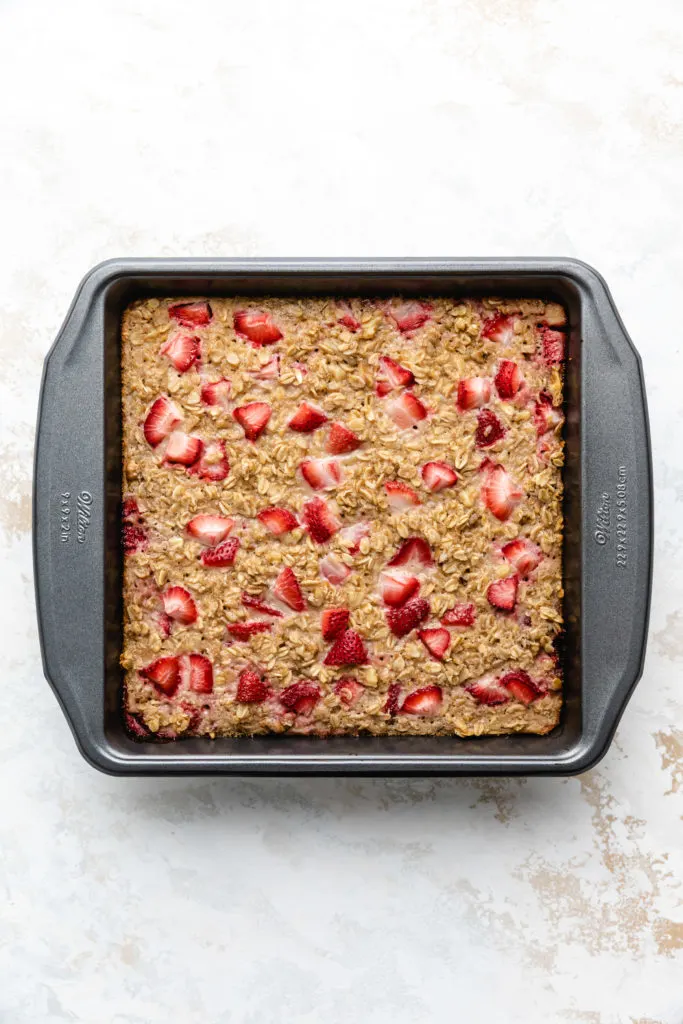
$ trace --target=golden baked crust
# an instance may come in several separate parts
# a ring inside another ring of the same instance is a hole
[[[566,322],[562,307],[538,301],[429,299],[429,319],[415,330],[400,330],[401,300],[266,299],[210,298],[211,322],[188,331],[200,340],[201,362],[180,373],[158,350],[178,325],[167,310],[178,300],[150,299],[133,302],[124,312],[122,326],[123,497],[138,504],[124,569],[124,637],[121,663],[125,671],[125,714],[133,733],[168,738],[184,735],[251,735],[264,732],[482,735],[518,732],[545,734],[557,724],[561,706],[561,680],[553,643],[562,628],[562,363],[543,358],[545,332]],[[313,495],[302,482],[298,466],[306,457],[324,457],[329,423],[310,433],[296,433],[286,425],[304,399],[356,433],[363,444],[343,457],[343,480],[336,488],[318,492],[346,526],[363,520],[370,530],[353,556],[339,532],[325,545],[315,543],[302,526],[276,537],[255,516],[265,506],[284,506],[298,515]],[[377,588],[378,575],[406,537],[424,537],[431,549],[435,565],[422,576],[420,596],[429,600],[431,628],[456,602],[473,603],[477,616],[473,626],[449,628],[450,645],[442,661],[432,658],[414,630],[401,639],[391,633]],[[151,448],[142,429],[151,404],[160,395],[168,395],[183,414],[182,432],[224,442],[230,468],[225,480],[210,481],[184,467],[164,463],[164,442]],[[494,384],[488,405],[505,427],[505,436],[488,448],[475,445],[479,408],[463,412],[455,405],[459,381],[473,377],[494,377],[502,359],[517,361],[526,384],[514,400],[502,401]],[[270,620],[273,630],[231,643],[225,623],[261,618],[240,603],[242,592],[272,598],[272,584],[284,565],[292,567],[308,604],[306,611]],[[380,356],[389,356],[414,373],[413,391],[431,412],[415,430],[399,430],[385,410],[399,391],[380,398],[375,391]],[[196,652],[209,658],[213,667],[213,692],[196,694],[183,683],[170,697],[139,672],[158,658]],[[186,533],[187,522],[205,512],[233,518],[241,546],[230,568],[209,568],[200,561],[202,545]],[[344,606],[369,652],[369,664],[338,668],[322,664],[330,645],[321,636],[321,609]],[[514,612],[500,612],[486,599],[489,584],[514,572],[499,548],[519,536],[534,542],[544,557],[520,585]],[[464,688],[479,679],[496,679],[513,670],[529,673],[539,694],[528,704],[510,694],[504,704],[482,703]],[[506,520],[497,519],[481,499],[487,459],[503,467],[525,494]],[[270,314],[284,336],[273,344],[257,348],[234,330],[234,312],[255,307]],[[196,603],[199,619],[188,626],[175,623],[165,637],[160,596],[169,585],[185,587]],[[426,715],[385,712],[390,685],[399,685],[398,707],[415,688],[440,686],[442,701]],[[272,416],[257,442],[248,441],[231,411],[254,401],[271,405]],[[277,694],[299,679],[316,683],[322,696],[307,715],[283,708]],[[272,695],[261,704],[236,701],[238,673],[251,666],[267,678]],[[429,461],[445,461],[457,470],[458,484],[433,494],[425,487],[420,468]],[[397,513],[388,507],[384,483],[397,480],[414,489],[422,503]],[[320,575],[319,559],[332,551],[353,571],[345,582],[335,587]],[[231,380],[229,408],[204,404],[200,394],[203,381]],[[339,680],[350,676],[363,687],[349,708],[334,691]],[[555,419],[542,434],[535,403],[542,392],[551,400]],[[253,375],[278,352],[279,379],[262,381]],[[485,336],[495,314],[511,327],[509,338]]]

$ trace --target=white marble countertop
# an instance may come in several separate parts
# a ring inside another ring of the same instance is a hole
[[[351,0],[341,3],[216,0],[61,0],[4,0],[0,5],[0,225],[0,619],[2,626],[0,781],[0,1021],[7,1024],[270,1024],[274,1021],[431,1024],[456,1020],[509,1024],[680,1024],[683,1019],[683,552],[683,353],[680,297],[683,274],[683,8],[679,0],[653,0],[638,8],[613,0]],[[94,262],[116,255],[571,255],[592,263],[604,274],[644,362],[649,391],[657,498],[656,576],[647,667],[606,759],[589,774],[572,780],[308,781],[115,780],[99,775],[82,762],[42,673],[35,624],[29,527],[33,435],[42,362],[82,275]]]

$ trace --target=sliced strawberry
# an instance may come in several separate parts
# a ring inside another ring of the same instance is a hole
[[[208,406],[214,406],[219,407],[226,411],[229,411],[230,404],[231,382],[228,378],[222,378],[216,381],[203,384],[201,391],[201,401]]]
[[[312,432],[324,424],[328,419],[327,415],[321,410],[312,405],[307,402],[302,402],[294,415],[288,422],[288,427],[296,432],[307,433]]]
[[[543,695],[543,691],[536,685],[525,671],[519,670],[515,670],[506,674],[499,679],[499,684],[507,690],[512,696],[523,704],[528,705]]]
[[[452,486],[458,481],[458,476],[453,467],[442,461],[432,461],[423,465],[421,471],[422,478],[426,487],[433,492],[437,492]]]
[[[297,579],[291,567],[285,566],[281,571],[273,587],[273,592],[279,600],[280,600],[293,610],[299,612],[304,611],[306,607],[306,602]]]
[[[403,541],[396,553],[389,561],[387,565],[391,567],[414,565],[420,568],[431,566],[433,564],[433,560],[430,548],[428,544],[423,538],[417,537],[410,537]]]
[[[125,724],[128,731],[133,737],[138,739],[149,738],[152,734],[141,719],[139,715],[125,711],[124,716]]]
[[[485,320],[481,331],[482,337],[489,339],[502,344],[509,344],[514,336],[515,317],[496,312]]]
[[[492,607],[506,612],[514,609],[517,597],[519,578],[515,573],[509,577],[491,583],[487,589],[486,594],[488,600]]]
[[[239,676],[236,694],[236,700],[241,703],[262,703],[270,696],[271,690],[266,679],[252,669],[243,669]]]
[[[376,384],[376,392],[379,397],[383,397],[391,391],[395,389],[410,387],[415,381],[414,374],[409,370],[388,356],[381,356],[379,360],[379,371]]]
[[[321,498],[315,498],[303,505],[302,518],[312,540],[317,543],[325,543],[340,529],[341,523],[331,511],[326,503]]]
[[[475,443],[477,447],[482,448],[491,446],[505,436],[506,431],[498,417],[489,409],[482,409],[479,413],[477,419],[477,425],[475,437]]]
[[[325,459],[311,459],[303,461],[299,467],[306,482],[314,489],[328,489],[336,487],[342,481],[342,472],[341,465],[336,459],[329,458]]]
[[[270,632],[272,628],[272,623],[258,620],[243,622],[236,622],[227,624],[227,632],[238,641],[248,641],[252,636],[262,633]]]
[[[243,606],[250,608],[264,615],[278,618],[283,617],[283,612],[276,608],[264,602],[261,598],[253,596],[243,591],[240,598]]]
[[[491,383],[489,379],[484,377],[471,377],[460,380],[458,385],[456,405],[460,411],[466,411],[481,407],[490,401],[491,394]]]
[[[149,410],[145,419],[143,429],[145,438],[151,447],[155,447],[168,436],[181,421],[183,417],[181,412],[173,402],[165,395],[161,395],[153,403]]]
[[[168,617],[181,624],[188,625],[195,622],[198,616],[195,602],[188,591],[180,586],[173,586],[166,589],[162,595],[162,599],[165,613]]]
[[[188,681],[187,684],[191,691],[200,694],[208,694],[212,692],[214,683],[213,674],[213,667],[211,661],[203,655],[192,653],[187,656]]]
[[[363,640],[356,631],[348,629],[339,635],[325,657],[324,664],[328,666],[343,666],[362,665],[368,663],[368,654]]]
[[[415,577],[399,571],[391,574],[385,572],[380,574],[379,581],[380,594],[385,604],[392,607],[397,607],[403,604],[418,593],[420,586],[419,580]]]
[[[194,517],[187,523],[186,531],[194,538],[204,545],[212,547],[224,540],[230,533],[234,525],[234,520],[228,517],[210,514],[201,514]]]
[[[332,422],[325,446],[325,451],[332,455],[339,455],[349,453],[357,449],[362,443],[361,439],[352,431],[342,424],[338,422]]]
[[[354,315],[350,305],[346,302],[339,302],[339,311],[341,314],[338,319],[338,323],[344,326],[353,333],[357,332],[361,327],[361,323]]]
[[[154,617],[157,626],[160,634],[164,639],[170,637],[171,627],[171,618],[164,612],[158,612]]]
[[[214,548],[204,550],[201,554],[201,560],[204,566],[218,568],[233,566],[240,543],[239,538],[229,538]]]
[[[273,534],[278,536],[291,531],[298,526],[298,522],[294,514],[287,509],[279,507],[271,507],[258,512],[257,517],[262,524]]]
[[[222,481],[228,476],[230,467],[223,439],[208,442],[204,448],[199,459],[191,469],[191,473],[198,475],[203,479],[214,481]]]
[[[279,693],[280,702],[286,710],[304,716],[310,715],[321,696],[321,691],[317,685],[302,680],[289,686]]]
[[[163,656],[140,670],[140,675],[152,682],[156,688],[168,696],[173,696],[178,687],[180,679],[180,671],[179,658],[172,656]]]
[[[387,481],[384,486],[387,495],[388,505],[394,511],[400,511],[408,508],[417,506],[421,504],[420,498],[413,488],[399,481]]]
[[[451,643],[451,635],[447,629],[439,627],[419,630],[417,635],[435,660],[442,660]]]
[[[520,537],[504,545],[501,550],[504,558],[512,564],[521,577],[526,577],[539,565],[542,559],[541,550],[532,542],[526,538]]]
[[[409,333],[422,327],[431,317],[432,308],[430,304],[411,300],[389,307],[388,313],[398,329],[403,333]]]
[[[357,700],[365,688],[356,680],[352,678],[342,678],[335,684],[334,692],[340,700],[346,707],[351,707]]]
[[[534,405],[534,422],[539,436],[552,431],[563,422],[563,416],[561,410],[554,406],[550,395],[542,391]]]
[[[273,355],[266,363],[261,365],[259,369],[251,372],[251,376],[258,380],[267,381],[278,379],[280,374],[280,353]]]
[[[175,330],[170,333],[166,341],[160,348],[160,355],[165,356],[179,373],[184,373],[194,364],[200,362],[200,339],[182,330]]]
[[[565,357],[565,336],[561,331],[553,330],[547,327],[541,326],[539,330],[541,341],[541,351],[544,362],[548,364],[553,365],[561,363]]]
[[[464,602],[459,602],[446,612],[441,619],[442,625],[449,626],[468,627],[473,625],[475,621],[475,608],[473,604]]]
[[[240,310],[235,312],[233,320],[236,333],[245,338],[255,347],[259,347],[272,344],[280,340],[284,336],[273,320],[271,314],[258,310]]]
[[[352,571],[335,553],[329,553],[320,560],[319,566],[321,574],[331,585],[336,586],[341,585],[351,575]]]
[[[428,601],[416,596],[400,607],[388,609],[386,613],[387,623],[392,633],[398,637],[404,637],[429,617],[430,609]]]
[[[181,431],[173,431],[169,437],[164,459],[167,463],[191,466],[195,463],[202,453],[203,449],[203,441],[195,435],[189,435]]]
[[[121,516],[123,520],[134,520],[141,515],[137,500],[132,497],[127,497],[122,501],[121,512]]]
[[[465,686],[465,691],[469,694],[479,703],[491,706],[495,706],[508,703],[510,698],[508,692],[500,686],[499,682],[491,675],[487,675]]]
[[[185,327],[189,327],[206,326],[212,319],[212,312],[210,304],[205,301],[197,301],[193,302],[177,303],[170,305],[168,309],[169,316]]]
[[[362,521],[343,528],[339,532],[339,538],[350,554],[354,555],[359,553],[361,540],[369,535],[370,531],[370,526],[367,522]]]
[[[148,544],[148,537],[146,532],[142,527],[133,525],[132,523],[126,522],[122,525],[122,542],[124,553],[127,555],[137,553],[146,549]]]
[[[482,499],[484,503],[494,516],[501,521],[508,519],[521,498],[523,493],[513,482],[506,470],[502,466],[489,463],[485,470],[481,489]]]
[[[399,429],[407,429],[416,425],[427,417],[428,411],[422,402],[410,391],[406,391],[387,402],[386,412]]]
[[[401,688],[399,684],[391,684],[388,689],[386,702],[383,708],[383,712],[392,716],[392,717],[399,713],[399,703]]]
[[[494,381],[500,398],[505,400],[514,398],[521,388],[524,381],[521,371],[517,363],[512,360],[505,359],[500,362]]]
[[[413,714],[417,715],[434,714],[438,712],[443,702],[442,688],[437,685],[430,685],[418,689],[407,695],[400,709],[400,714]]]
[[[267,403],[259,402],[254,402],[237,408],[233,410],[233,416],[244,430],[245,436],[248,440],[254,441],[258,438],[265,428],[272,414],[272,409]]]
[[[348,628],[350,614],[348,608],[338,607],[323,610],[321,617],[321,631],[324,640],[329,641],[334,639]]]

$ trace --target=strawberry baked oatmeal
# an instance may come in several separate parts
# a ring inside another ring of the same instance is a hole
[[[147,298],[127,307],[122,324],[124,624],[124,712],[130,733],[142,739],[275,733],[484,735],[519,732],[545,734],[558,723],[561,706],[561,669],[554,645],[562,629],[562,514],[564,309],[539,300],[338,300],[322,298],[221,298],[182,300]]]

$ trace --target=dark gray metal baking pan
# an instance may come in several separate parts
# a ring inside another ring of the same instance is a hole
[[[85,277],[45,363],[38,423],[34,478],[34,556],[38,614],[44,670],[87,761],[110,774],[343,775],[568,775],[589,769],[605,753],[643,666],[650,598],[653,525],[650,441],[641,364],[600,274],[585,264],[571,259],[343,260],[119,259],[100,264]],[[565,489],[565,703],[560,725],[547,736],[457,737],[332,737],[323,739],[292,736],[185,740],[166,744],[134,742],[125,731],[121,713],[121,672],[118,664],[122,623],[120,527],[121,475],[119,356],[121,311],[129,301],[144,295],[239,294],[420,295],[501,295],[542,297],[562,302],[569,313]]]

